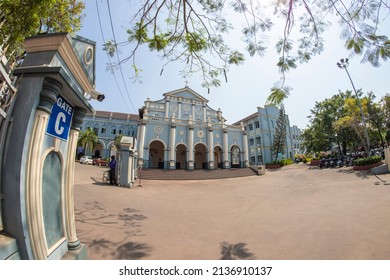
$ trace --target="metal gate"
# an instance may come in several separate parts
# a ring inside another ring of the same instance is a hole
[[[3,153],[5,148],[6,142],[7,130],[10,123],[9,116],[13,106],[13,101],[16,94],[16,89],[15,85],[16,81],[16,77],[12,77],[12,67],[10,67],[8,61],[3,52],[2,48],[0,46],[0,162],[1,166],[4,164],[3,159]],[[0,231],[3,230],[3,222],[1,208],[2,210],[2,205],[3,195],[1,179],[2,178],[1,173],[2,168],[0,168]]]

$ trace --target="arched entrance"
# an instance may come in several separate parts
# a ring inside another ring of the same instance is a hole
[[[164,144],[160,141],[156,141],[158,140],[151,142],[149,148],[149,160],[150,160],[149,164],[150,168],[155,168],[164,169]]]
[[[99,158],[102,156],[103,147],[101,143],[99,142],[95,144],[94,147],[94,157]]]
[[[239,168],[240,166],[240,148],[238,146],[234,145],[231,149],[231,167],[234,168]]]
[[[194,152],[195,154],[195,164],[194,168],[197,169],[206,169],[207,167],[206,157],[207,149],[205,145],[200,143],[196,145],[195,146]]]
[[[186,153],[186,146],[183,144],[179,144],[176,149],[176,169],[186,169],[186,164],[187,160]]]
[[[222,168],[223,163],[222,162],[222,148],[220,146],[216,146],[214,149],[214,164],[215,168]]]

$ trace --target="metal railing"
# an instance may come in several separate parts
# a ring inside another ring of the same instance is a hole
[[[9,67],[7,58],[5,56],[3,51],[0,46],[0,166],[2,166],[4,149],[5,145],[6,137],[9,121],[9,115],[12,109],[13,105],[13,101],[16,94],[17,90],[15,86],[16,81],[16,77],[12,77],[12,69]],[[1,204],[3,199],[1,182],[0,180],[0,231],[3,230],[3,223],[1,210],[2,208]],[[1,169],[0,167],[0,179],[2,178]]]

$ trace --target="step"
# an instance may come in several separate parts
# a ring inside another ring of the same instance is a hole
[[[206,170],[174,170],[152,169],[143,169],[141,173],[141,178],[139,175],[137,179],[152,180],[200,180],[215,179],[232,178],[239,177],[254,176],[258,174],[250,168],[241,168],[239,169],[228,169]]]
[[[18,249],[16,240],[0,233],[0,260],[16,260],[20,259],[19,252],[18,254]]]

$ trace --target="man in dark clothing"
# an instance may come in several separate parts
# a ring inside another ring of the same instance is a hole
[[[113,185],[117,185],[115,174],[116,167],[116,163],[117,163],[114,155],[111,156],[111,161],[109,162],[110,172],[109,171],[110,177],[110,184]]]

